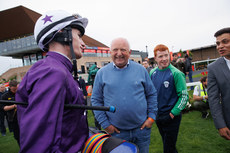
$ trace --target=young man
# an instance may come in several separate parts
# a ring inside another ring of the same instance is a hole
[[[148,153],[150,141],[151,127],[153,123],[156,118],[157,108],[157,94],[155,89],[151,81],[148,73],[143,66],[133,61],[129,60],[131,52],[129,44],[127,40],[123,38],[117,38],[112,41],[110,50],[113,62],[103,67],[97,72],[95,80],[94,85],[91,101],[93,106],[108,106],[112,105],[116,107],[116,112],[112,113],[99,111],[94,111],[96,118],[104,129],[113,136],[135,143],[139,147],[140,153]]]
[[[178,57],[177,53],[173,53],[173,60],[171,60],[171,64],[175,67],[177,67],[177,63]]]
[[[208,86],[209,104],[212,116],[216,127],[219,131],[220,136],[221,136],[227,140],[230,140],[230,27],[219,30],[219,31],[216,32],[214,36],[216,37],[216,47],[221,57],[214,62],[209,65],[208,66]]]
[[[28,106],[18,106],[18,118],[20,130],[20,152],[29,152],[33,153],[50,152],[63,152],[67,153],[78,152],[82,150],[84,143],[88,136],[87,116],[85,115],[84,110],[78,109],[64,109],[64,104],[79,104],[84,105],[84,100],[82,91],[79,87],[78,83],[74,79],[72,75],[72,70],[77,68],[75,64],[73,66],[71,60],[72,58],[73,62],[82,57],[82,50],[85,46],[82,37],[84,34],[88,21],[87,19],[77,15],[71,15],[64,11],[59,10],[57,11],[49,11],[42,15],[36,22],[34,32],[35,39],[41,49],[48,52],[46,58],[35,63],[24,77],[18,89],[16,96],[16,101],[28,102]]]
[[[209,114],[208,112],[209,106],[208,102],[207,85],[207,77],[205,76],[206,77],[202,77],[200,81],[201,82],[199,86],[198,84],[194,89],[193,96],[194,104],[193,102],[194,109],[196,109],[200,111],[201,111],[202,115],[202,118],[207,118]]]
[[[176,143],[180,125],[181,119],[181,112],[185,107],[187,103],[188,97],[185,76],[182,72],[170,64],[170,56],[168,47],[160,44],[155,47],[154,50],[155,59],[158,65],[159,66],[150,71],[150,76],[152,81],[157,90],[158,104],[158,112],[156,120],[157,125],[163,141],[164,153],[177,153],[176,147]]]
[[[151,68],[147,60],[144,60],[142,63],[142,64],[146,69],[148,72],[148,73],[152,70],[152,66]]]
[[[177,53],[173,53],[173,61],[172,59],[171,64],[185,74],[185,59],[183,58],[178,58],[178,57]]]

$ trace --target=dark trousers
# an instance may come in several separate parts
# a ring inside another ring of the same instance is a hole
[[[6,114],[6,112],[0,109],[0,131],[2,134],[6,134],[6,128],[4,123]]]
[[[179,116],[175,116],[174,119],[170,119],[172,118],[168,115],[170,114],[165,114],[167,115],[161,115],[157,117],[156,123],[162,138],[163,143],[164,153],[177,153],[176,147],[176,143],[179,130],[179,128],[181,120],[181,113]]]
[[[13,124],[13,128],[14,138],[16,139],[19,146],[20,148],[20,132],[18,123],[17,116],[15,116],[14,119]]]
[[[202,117],[205,117],[207,114],[208,108],[209,110],[209,105],[207,101],[206,103],[202,101],[195,101],[193,104],[193,106],[195,110],[199,110],[202,114]]]
[[[193,71],[191,71],[193,70],[189,71],[188,78],[189,76],[189,81],[192,82],[193,82],[193,78],[192,77]],[[191,86],[190,89],[193,90],[194,88],[194,86]]]
[[[14,126],[14,125],[13,121],[11,121],[7,120],[8,126],[10,132],[13,132]]]
[[[10,121],[8,116],[7,112],[6,112],[2,110],[0,112],[0,130],[2,134],[6,134],[6,128],[4,122],[5,124],[5,118],[6,118],[8,126],[10,132],[13,132],[14,125],[13,121]]]

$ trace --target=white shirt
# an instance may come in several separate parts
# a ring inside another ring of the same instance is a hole
[[[230,71],[230,60],[228,60],[228,59],[224,57],[225,60]]]
[[[128,67],[129,63],[129,59],[128,62],[123,68],[121,68],[117,67],[113,61],[113,66],[118,69],[123,69],[127,67]]]
[[[70,59],[64,54],[59,52],[53,51],[54,52],[59,54],[65,57],[72,63],[71,59]]]

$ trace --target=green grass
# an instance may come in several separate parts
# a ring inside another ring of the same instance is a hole
[[[202,119],[201,117],[201,113],[197,111],[190,111],[189,113],[183,114],[178,138],[177,142],[177,146],[178,152],[183,153],[229,153],[230,151],[230,142],[226,140],[219,136],[218,131],[215,129],[213,121],[210,115],[207,119]],[[14,139],[12,133],[7,132],[7,136],[3,137],[4,136],[0,136],[0,153],[17,153],[19,149],[17,143]],[[162,153],[163,149],[161,137],[158,131],[156,124],[154,124],[152,130],[151,136],[150,153]],[[91,111],[89,111],[88,116],[89,127],[90,126],[94,126],[94,119]]]
[[[179,134],[177,142],[177,148],[178,152],[185,153],[229,153],[230,151],[230,145],[229,141],[226,140],[219,136],[219,132],[215,129],[213,121],[211,117],[210,116],[206,119],[202,119],[201,117],[201,113],[197,111],[191,111],[191,112],[184,114],[183,113],[182,121],[180,127]],[[163,148],[161,138],[157,128],[154,124],[152,131],[150,149],[151,153],[161,153],[163,152]]]
[[[17,142],[14,138],[13,133],[9,133],[8,128],[7,130],[7,134],[6,136],[2,136],[0,133],[0,153],[16,153],[20,150],[19,149]]]
[[[206,75],[202,75],[201,73],[199,74],[193,75],[192,77],[194,78],[208,76]]]
[[[208,75],[202,75],[200,72],[199,74],[193,75],[192,78],[198,78],[199,77],[200,78]],[[186,79],[188,79],[188,76],[186,76]]]
[[[184,114],[183,117],[180,128],[180,132],[179,134],[177,147],[179,152],[194,153],[194,152],[199,153],[226,153],[230,151],[230,148],[229,141],[227,141],[221,137],[219,135],[218,131],[215,129],[213,121],[210,115],[207,119],[205,119],[201,118],[201,113],[197,111],[191,111],[191,112]]]

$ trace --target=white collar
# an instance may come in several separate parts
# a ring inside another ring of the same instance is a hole
[[[71,59],[70,59],[64,54],[56,51],[52,51],[59,54],[65,57],[72,63]]]
[[[230,71],[230,60],[228,60],[228,59],[224,57],[225,60]]]
[[[127,63],[123,68],[121,68],[117,67],[113,61],[113,66],[117,69],[123,69],[127,67],[128,67],[129,63],[129,59]]]

